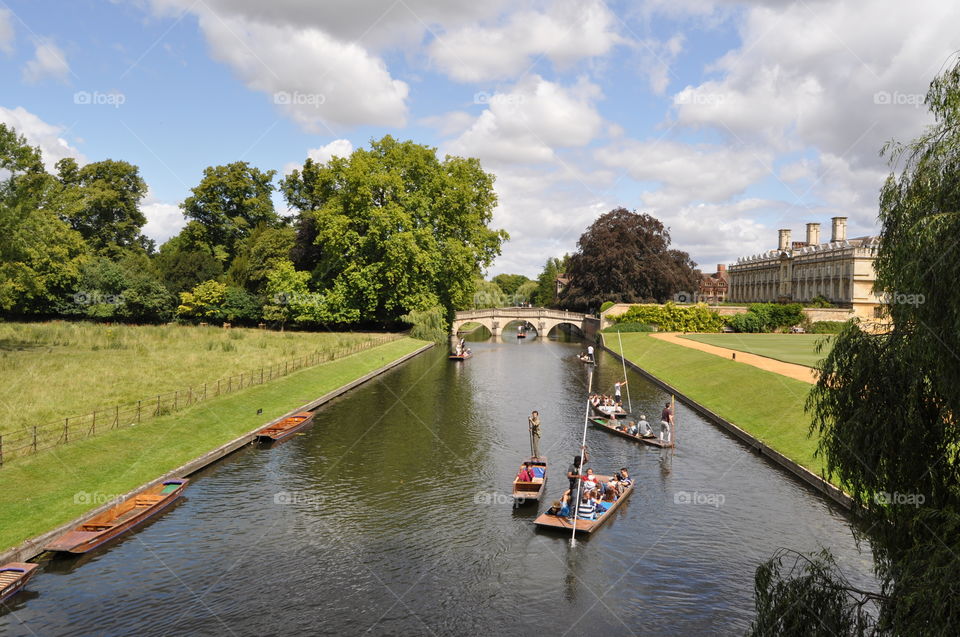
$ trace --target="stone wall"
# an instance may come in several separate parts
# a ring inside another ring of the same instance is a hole
[[[836,321],[841,322],[846,321],[859,314],[853,309],[847,308],[804,308],[803,312],[811,322],[826,321]],[[653,305],[651,304],[636,304],[618,303],[601,313],[601,329],[614,324],[607,316],[622,314],[634,305]],[[722,305],[710,307],[721,316],[728,317],[748,312],[747,306],[737,306]],[[869,318],[864,315],[859,318]]]

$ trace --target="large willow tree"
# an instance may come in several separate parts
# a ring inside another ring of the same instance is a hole
[[[881,240],[876,264],[878,292],[887,294],[890,324],[878,334],[854,325],[838,336],[831,352],[820,365],[820,378],[807,402],[828,470],[856,500],[856,513],[873,550],[879,591],[860,591],[843,580],[828,553],[806,558],[780,554],[758,570],[756,635],[812,634],[960,635],[960,285],[960,111],[960,63],[934,80],[925,99],[936,123],[910,145],[890,144],[887,148],[894,169],[880,196]]]
[[[449,156],[439,161],[435,149],[409,141],[401,142],[387,136],[345,158],[335,157],[323,165],[310,160],[283,180],[281,188],[289,205],[299,211],[297,245],[294,249],[298,267],[312,270],[315,306],[311,318],[319,322],[396,321],[406,313],[435,309],[447,316],[455,309],[470,307],[476,278],[498,255],[507,232],[488,228],[496,201],[492,175],[483,171],[478,160]]]

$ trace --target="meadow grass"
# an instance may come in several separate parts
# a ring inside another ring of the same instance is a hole
[[[823,459],[813,457],[818,441],[808,436],[811,418],[804,410],[804,405],[811,388],[810,384],[710,354],[655,339],[645,333],[622,334],[625,357],[651,374],[816,474],[821,475],[824,468]]]
[[[344,333],[278,332],[268,330],[170,325],[154,326],[107,325],[91,323],[52,322],[48,323],[0,323],[0,434],[22,432],[25,427],[42,426],[116,405],[129,403],[279,363],[307,354],[345,350],[352,346],[393,336],[382,334]]]
[[[767,357],[785,362],[813,367],[829,352],[833,337],[832,335],[813,334],[754,334],[735,333],[731,334],[687,334],[682,337],[707,344]],[[824,346],[819,354],[817,351],[817,345],[823,341]]]
[[[266,384],[249,387],[232,394],[210,399],[177,413],[148,420],[141,425],[109,431],[101,435],[16,460],[0,469],[0,551],[69,521],[97,506],[90,494],[105,499],[122,494],[163,474],[334,389],[338,388],[423,346],[425,342],[403,338],[341,359],[301,370]]]

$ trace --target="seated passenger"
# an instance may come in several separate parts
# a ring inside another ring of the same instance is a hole
[[[628,469],[626,467],[622,467],[618,473],[614,476],[620,484],[621,483],[624,487],[630,486],[633,482],[629,475]]]
[[[590,491],[597,488],[599,483],[592,469],[587,469],[585,474],[582,479],[583,480],[582,489],[588,491]]]
[[[517,479],[522,482],[533,482],[535,475],[528,462],[524,462],[517,476]]]
[[[637,435],[638,429],[637,423],[634,421],[630,421],[628,426],[626,428],[626,432],[631,435]]]
[[[597,519],[596,518],[597,503],[592,491],[588,491],[584,494],[577,512],[578,519],[591,520]]]

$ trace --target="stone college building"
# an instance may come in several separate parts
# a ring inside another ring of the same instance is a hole
[[[851,308],[860,319],[878,319],[881,311],[881,300],[873,291],[875,276],[874,264],[879,238],[871,236],[847,239],[846,234],[847,217],[833,217],[830,242],[820,243],[820,223],[806,223],[806,242],[792,242],[790,229],[780,229],[778,249],[739,259],[728,268],[729,281],[728,302],[810,302],[819,295],[838,307]]]

